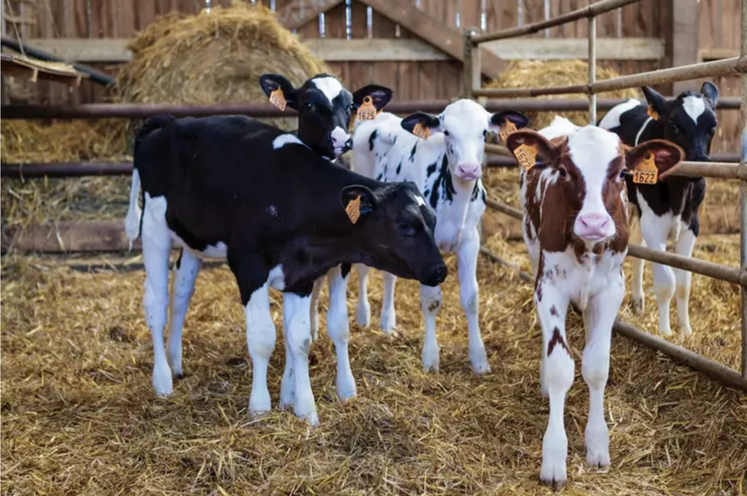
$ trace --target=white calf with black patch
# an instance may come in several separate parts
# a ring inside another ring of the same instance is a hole
[[[668,139],[684,149],[686,160],[709,162],[710,147],[717,125],[715,112],[719,94],[717,88],[709,81],[702,85],[700,92],[688,91],[669,101],[650,87],[642,88],[648,102],[643,103],[633,100],[614,107],[600,120],[600,126],[618,134],[626,145],[634,146],[652,139]],[[675,254],[691,257],[699,230],[698,212],[705,195],[706,182],[702,177],[670,177],[666,181],[650,185],[633,183],[631,178],[626,179],[633,214],[631,243],[643,244],[655,250],[666,251],[667,241],[673,241]],[[675,296],[680,334],[691,334],[688,309],[691,277],[691,272],[653,263],[653,280],[659,315],[659,332],[665,335],[671,334],[670,317],[670,301]],[[643,272],[644,262],[641,258],[632,261],[633,272],[631,298],[634,311],[641,314],[644,309]]]
[[[518,131],[507,138],[507,145],[521,163],[523,157],[531,157],[526,163],[529,169],[521,172],[521,201],[523,212],[523,232],[535,274],[535,303],[542,332],[541,388],[550,405],[548,425],[543,440],[540,480],[558,490],[567,482],[566,464],[568,441],[564,425],[564,402],[574,379],[574,362],[566,336],[566,318],[568,306],[575,303],[582,312],[587,341],[583,351],[582,374],[590,393],[589,416],[585,431],[587,462],[596,468],[610,465],[608,429],[604,417],[604,390],[608,379],[611,330],[624,296],[623,260],[627,252],[629,226],[623,176],[645,163],[654,163],[660,175],[664,175],[681,160],[682,151],[672,143],[653,141],[629,150],[624,149],[616,134],[591,126],[580,128],[561,118],[556,118],[550,126],[537,133],[533,131]]]
[[[528,118],[516,112],[489,113],[472,100],[460,100],[451,104],[438,117],[420,112],[403,119],[384,112],[374,121],[359,123],[354,133],[351,167],[366,176],[387,182],[412,181],[420,189],[426,202],[436,211],[437,219],[435,238],[442,251],[457,253],[461,303],[467,317],[470,359],[474,373],[481,374],[491,371],[478,323],[479,296],[476,269],[479,246],[478,224],[485,209],[485,190],[480,179],[485,140],[490,132],[505,124],[519,129],[528,125]],[[441,287],[420,286],[421,306],[425,319],[425,337],[421,362],[426,370],[439,370],[439,349],[436,336],[436,318],[442,303]],[[395,276],[384,273],[385,285],[381,316],[381,328],[387,334],[395,333],[396,319],[394,304]],[[357,314],[358,325],[367,326],[370,322],[370,308],[367,296],[367,266],[358,266],[360,287]],[[433,136],[423,140],[412,133],[424,129]]]

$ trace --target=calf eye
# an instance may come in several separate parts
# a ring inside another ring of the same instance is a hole
[[[400,234],[408,236],[414,235],[415,231],[414,227],[410,224],[406,222],[400,222],[397,227]]]
[[[567,172],[563,167],[559,168],[559,173],[562,178],[568,177],[567,176]]]
[[[619,177],[620,180],[624,179],[624,177],[629,173],[624,169],[620,172]]]
[[[313,103],[311,102],[306,102],[304,106],[306,110],[311,110],[313,107]]]
[[[446,136],[449,136],[450,134],[446,129],[443,134]]]
[[[488,134],[487,130],[484,130],[483,133],[483,139],[486,140],[488,135]]]

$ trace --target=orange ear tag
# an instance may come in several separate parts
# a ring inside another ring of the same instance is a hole
[[[659,116],[657,112],[655,111],[651,105],[649,105],[647,112],[648,115],[654,120],[659,120]]]
[[[269,99],[272,104],[276,107],[282,111],[284,111],[286,107],[286,100],[281,89],[277,87],[277,89],[271,92]]]
[[[371,95],[364,97],[362,105],[358,108],[356,116],[357,120],[366,121],[374,120],[377,114],[377,110],[373,104],[373,101]]]
[[[531,146],[526,144],[522,144],[514,150],[514,154],[519,164],[525,171],[529,171],[531,169],[536,165],[536,157],[538,152],[536,146]]]
[[[430,128],[424,126],[420,123],[417,123],[412,130],[412,134],[422,139],[427,140],[431,135]]]
[[[644,159],[636,168],[633,172],[633,182],[637,184],[650,184],[648,185],[656,184],[658,179],[658,170],[655,164],[654,154],[649,152]]]
[[[505,142],[508,136],[517,131],[517,129],[514,123],[507,119],[505,119],[503,125],[501,123],[499,136],[502,141]]]
[[[360,212],[361,196],[359,195],[354,199],[349,201],[347,207],[346,205],[345,211],[349,218],[352,224],[356,223],[360,217]]]

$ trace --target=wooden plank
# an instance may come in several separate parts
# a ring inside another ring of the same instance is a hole
[[[316,56],[326,61],[420,61],[449,60],[448,56],[439,50],[418,39],[354,39],[350,40],[340,39],[309,39],[303,41]]]
[[[670,0],[672,5],[672,22],[668,46],[670,50],[670,66],[675,67],[697,63],[699,54],[698,49],[699,38],[698,33],[699,24],[698,15],[698,0]],[[683,91],[693,89],[698,82],[688,81],[673,83],[673,94],[678,94]]]
[[[121,221],[74,221],[70,222],[60,222],[55,225],[33,225],[25,229],[18,229],[3,231],[2,242],[2,251],[6,252],[10,247],[21,252],[45,252],[50,253],[123,251],[128,249],[129,245]]]
[[[297,29],[318,18],[319,14],[327,11],[344,2],[341,0],[297,0],[281,8],[277,14],[277,20],[288,29]]]
[[[504,60],[525,59],[588,59],[588,39],[534,39],[526,38],[517,39],[499,40],[482,44],[483,48],[493,53],[496,57]],[[597,60],[658,60],[665,56],[665,47],[662,40],[650,38],[627,38],[623,39],[609,38],[599,38],[597,42]]]

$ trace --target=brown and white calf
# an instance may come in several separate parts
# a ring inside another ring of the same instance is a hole
[[[524,236],[536,277],[534,297],[543,338],[542,364],[540,370],[540,379],[543,395],[549,397],[550,409],[548,426],[544,436],[541,481],[558,489],[566,483],[567,440],[563,417],[565,397],[574,380],[574,363],[566,337],[565,321],[568,307],[573,302],[582,310],[586,333],[586,345],[583,352],[582,375],[590,390],[590,411],[585,433],[588,464],[605,467],[610,463],[608,429],[604,419],[603,395],[608,376],[611,330],[624,295],[623,261],[627,251],[629,228],[624,176],[654,164],[661,179],[683,158],[683,151],[674,144],[660,140],[649,141],[632,149],[624,146],[617,135],[593,126],[579,128],[566,119],[556,118],[550,126],[538,132],[522,130],[508,136],[507,145],[520,162],[527,159],[531,169],[521,172],[521,200],[523,211]]]

